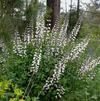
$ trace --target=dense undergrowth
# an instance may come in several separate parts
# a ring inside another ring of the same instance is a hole
[[[59,38],[60,34],[58,33],[54,33],[55,35],[44,33],[44,36],[42,37],[42,41],[37,40],[40,42],[39,45],[36,45],[31,42],[27,44],[24,50],[22,50],[22,53],[17,53],[17,51],[12,49],[8,56],[6,52],[0,54],[1,59],[0,62],[0,101],[99,101],[100,99],[100,64],[99,66],[100,60],[100,56],[99,58],[100,52],[100,42],[94,33],[100,31],[97,29],[93,29],[91,34],[90,29],[86,28],[88,24],[87,25],[83,24],[78,36],[73,38],[73,36],[70,37],[71,40],[67,42],[63,43],[63,41],[60,46],[59,44],[61,43],[55,43],[58,42],[57,38]],[[86,39],[85,36],[90,36]],[[95,36],[95,38],[92,37]],[[22,47],[24,47],[23,44]],[[75,35],[75,30],[74,33]],[[72,40],[75,39],[74,41]]]

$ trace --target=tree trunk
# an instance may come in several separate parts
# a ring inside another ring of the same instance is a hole
[[[55,25],[59,25],[60,13],[60,0],[47,0],[47,10],[46,14],[45,25],[46,27],[50,27],[51,31],[54,26]]]
[[[77,3],[77,18],[79,18],[80,8],[80,0],[78,0]]]

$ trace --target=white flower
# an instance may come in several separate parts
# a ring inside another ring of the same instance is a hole
[[[15,39],[13,41],[13,52],[20,56],[25,55],[26,51],[25,53],[25,48],[23,42],[21,40],[20,36],[18,32],[15,32]]]
[[[49,76],[48,78],[45,85],[44,84],[43,90],[48,90],[52,84],[53,85],[55,82],[59,82],[58,81],[63,73],[64,73],[65,69],[65,65],[69,60],[73,60],[74,59],[80,55],[80,53],[84,52],[83,51],[87,46],[89,42],[89,39],[85,38],[87,39],[82,40],[84,41],[79,44],[73,49],[72,50],[69,54],[66,55],[66,53],[62,58],[58,63],[58,64],[55,65],[54,73],[53,74],[51,78]]]
[[[34,74],[37,73],[40,65],[41,57],[41,51],[39,52],[35,52],[34,55],[32,63],[30,70],[30,71],[34,73]]]
[[[91,59],[89,56],[89,58],[85,60],[85,61],[82,65],[82,66],[79,71],[80,71],[80,74],[84,75],[86,73],[89,71],[90,71],[94,68],[99,64],[100,64],[100,57],[99,57],[96,59]]]
[[[81,15],[75,26],[71,32],[68,39],[66,40],[69,42],[73,40],[74,41],[76,37],[77,36],[81,26],[82,21],[82,17]]]

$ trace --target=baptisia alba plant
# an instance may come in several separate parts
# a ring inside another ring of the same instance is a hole
[[[39,18],[38,17],[36,33],[33,37],[32,24],[30,23],[31,24],[26,27],[26,30],[24,34],[23,41],[20,37],[19,33],[15,32],[15,38],[12,40],[13,44],[13,54],[8,54],[8,59],[7,57],[5,62],[4,60],[2,67],[4,68],[4,75],[7,75],[6,79],[11,79],[11,81],[15,83],[19,87],[23,89],[22,98],[23,99],[19,101],[24,101],[27,96],[29,96],[31,100],[34,95],[37,98],[41,101],[80,101],[82,98],[82,101],[86,101],[86,93],[82,94],[81,90],[85,90],[84,92],[87,90],[83,88],[85,87],[87,83],[85,73],[92,70],[95,67],[99,64],[100,64],[100,58],[94,59],[89,59],[81,64],[80,66],[79,64],[76,60],[80,57],[85,53],[86,55],[86,50],[88,46],[91,39],[91,38],[87,36],[80,41],[76,44],[77,40],[75,40],[80,30],[82,21],[83,19],[81,15],[75,26],[68,37],[67,32],[66,34],[67,30],[69,19],[65,20],[62,26],[58,32],[57,26],[56,28],[55,26],[51,32],[49,28],[45,28],[44,23],[43,17]],[[19,89],[18,88],[15,92],[19,91]]]

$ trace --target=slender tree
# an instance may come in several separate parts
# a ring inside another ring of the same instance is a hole
[[[77,0],[77,18],[79,18],[80,6],[80,0]]]
[[[59,22],[60,14],[60,0],[47,0],[47,10],[46,14],[45,25],[46,27],[50,27],[51,31],[55,24],[60,24],[58,22]],[[57,23],[56,23],[56,22],[57,22]]]

